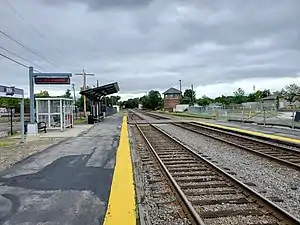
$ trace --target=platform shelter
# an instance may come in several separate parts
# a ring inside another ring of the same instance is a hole
[[[97,87],[88,89],[80,92],[80,94],[86,96],[86,98],[90,100],[91,104],[91,113],[88,119],[90,124],[91,123],[101,121],[105,116],[106,109],[106,105],[102,103],[103,97],[113,94],[117,93],[120,90],[117,82],[113,82],[115,83],[112,83]]]
[[[36,98],[36,113],[37,123],[42,122],[46,123],[47,130],[48,129],[59,129],[62,131],[66,130],[66,128],[72,128],[74,123],[74,114],[73,116],[74,108],[74,100],[69,98],[66,98],[59,97],[55,98]]]

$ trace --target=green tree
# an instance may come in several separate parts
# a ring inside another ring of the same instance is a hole
[[[281,91],[283,92],[282,94],[286,100],[290,103],[290,105],[294,102],[299,99],[300,93],[300,86],[296,85],[298,84],[292,83],[294,84],[286,85],[285,88]]]
[[[112,106],[113,105],[117,105],[117,104],[121,98],[120,96],[110,96],[107,100],[108,103]]]
[[[220,97],[215,98],[215,102],[219,102],[220,103],[224,106],[225,106],[229,105],[230,101],[229,100],[226,96],[223,95]]]
[[[271,95],[270,89],[266,89],[262,91],[261,97],[263,98],[267,97]]]
[[[155,110],[156,109],[161,107],[162,105],[162,98],[159,92],[154,90],[151,90],[148,95],[149,103],[149,109]]]
[[[50,93],[49,95],[48,91],[40,91],[40,93],[37,93],[33,96],[37,98],[50,97]]]
[[[67,98],[72,98],[72,94],[70,89],[67,89],[64,95],[62,95],[62,97]]]
[[[150,103],[148,95],[145,95],[141,97],[140,100],[139,100],[142,105],[143,109],[150,109]]]
[[[154,90],[152,90],[147,94],[149,95],[145,95],[139,99],[141,104],[142,104],[144,110],[145,109],[149,109],[154,110],[162,107],[163,105],[163,101],[161,96],[159,92]]]
[[[247,99],[245,95],[245,91],[241,88],[238,88],[234,93],[234,98],[235,96],[234,101],[235,103],[240,104],[247,101]]]
[[[268,92],[264,91],[257,90],[255,93],[250,93],[247,97],[247,101],[250,102],[255,102],[264,97],[267,97],[268,96]]]
[[[190,89],[186,89],[184,92],[183,99],[182,97],[181,103],[184,104],[190,104],[195,103],[196,98],[196,94],[194,90]]]
[[[131,108],[129,109],[138,108],[139,102],[139,98],[135,98],[133,99],[128,99],[128,100],[123,102],[123,104],[125,107],[126,108]]]
[[[204,95],[203,95],[201,99],[200,97],[197,101],[198,104],[202,106],[206,106],[210,104],[211,103],[213,103],[213,99],[210,98]]]
[[[8,97],[0,97],[0,106],[5,107],[19,107],[20,99]]]

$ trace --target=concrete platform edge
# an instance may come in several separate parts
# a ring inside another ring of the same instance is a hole
[[[218,128],[222,128],[225,129],[242,133],[247,134],[249,134],[254,136],[266,138],[278,141],[283,142],[288,144],[289,143],[300,145],[300,139],[296,139],[289,137],[277,135],[268,134],[261,132],[239,128],[238,128],[231,126],[227,126],[213,123],[198,121],[193,121],[193,122]]]

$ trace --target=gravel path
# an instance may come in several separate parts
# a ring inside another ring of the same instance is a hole
[[[252,154],[233,146],[194,133],[172,125],[157,125],[161,128],[176,138],[202,154],[222,168],[231,172],[234,176],[250,186],[254,189],[275,202],[281,207],[295,216],[300,219],[300,172],[277,163]]]
[[[150,220],[150,224],[161,225],[186,225],[191,224],[184,214],[180,205],[179,205],[175,196],[165,180],[161,171],[157,168],[156,164],[153,164],[152,157],[149,153],[146,146],[144,141],[139,134],[136,128],[133,128],[134,140],[135,140],[133,152],[134,151],[135,160],[134,158],[135,164],[134,173],[139,176],[140,180],[138,181],[142,183],[136,183],[141,191],[141,199],[139,203],[141,205],[148,215],[148,219]]]

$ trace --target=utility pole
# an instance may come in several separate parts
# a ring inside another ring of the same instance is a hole
[[[182,92],[182,88],[181,79],[179,80],[180,88],[180,92]]]
[[[86,90],[86,76],[95,76],[95,74],[87,73],[86,74],[83,68],[82,73],[76,73],[75,75],[83,76],[83,91]],[[83,96],[84,100],[84,116],[86,119],[86,96]]]
[[[192,94],[191,99],[191,105],[193,106],[194,105],[193,102],[193,91],[194,93],[193,89],[193,85],[191,85]]]
[[[75,84],[73,83],[72,85],[74,98],[75,104],[75,109],[76,121],[78,119],[77,116],[77,104],[76,99],[75,88]]]
[[[182,101],[182,88],[181,79],[179,80],[180,94],[180,104]]]

